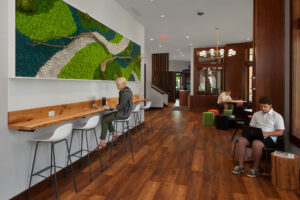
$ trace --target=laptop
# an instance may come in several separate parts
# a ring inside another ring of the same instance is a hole
[[[242,132],[242,136],[244,137],[258,139],[263,139],[264,137],[262,131],[262,129],[261,128],[249,127],[244,127]]]

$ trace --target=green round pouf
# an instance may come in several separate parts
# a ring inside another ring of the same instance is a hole
[[[231,109],[227,109],[227,111],[225,108],[224,113],[226,115],[232,115],[232,111],[233,112]]]
[[[203,112],[203,125],[206,126],[213,126],[214,124],[214,113],[212,112]]]

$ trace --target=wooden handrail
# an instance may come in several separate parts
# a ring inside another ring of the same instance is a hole
[[[163,95],[164,94],[169,94],[167,92],[158,87],[154,85],[150,85],[152,86],[150,87],[158,92]]]

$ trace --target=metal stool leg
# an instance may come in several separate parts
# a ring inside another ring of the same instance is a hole
[[[125,135],[127,134],[124,134],[124,131],[122,131],[123,143],[124,148],[124,152],[126,152],[126,138]],[[125,130],[124,129],[124,124],[122,121],[122,130]]]
[[[135,126],[135,130],[136,134],[135,132],[137,139],[137,143],[139,143],[138,131],[137,122],[138,121],[137,118],[137,113],[133,113],[134,120]]]
[[[149,116],[150,123],[152,134],[153,134],[152,122],[151,117],[151,112],[152,111],[148,110],[149,114],[148,112]]]
[[[141,135],[142,141],[142,145],[143,143],[143,134],[140,126],[141,124],[141,113],[140,116],[138,112],[137,114],[138,124],[139,127],[138,128]]]
[[[52,177],[52,173],[53,163],[53,158],[52,153],[49,154],[51,154],[50,158],[51,156],[50,160],[51,158],[50,163],[50,176],[51,178]],[[49,181],[49,186],[53,185],[52,184],[52,179],[50,178]],[[50,152],[52,152],[52,146],[51,144],[51,148]]]
[[[109,140],[111,137],[111,143],[110,156],[110,162],[112,165],[112,151],[114,142],[113,141],[113,133],[109,133]]]
[[[52,149],[53,158],[54,170],[54,178],[55,182],[56,194],[56,199],[58,200],[58,187],[57,182],[56,167],[55,152],[55,148],[54,143],[51,143]]]
[[[92,177],[90,163],[89,147],[88,143],[87,130],[85,136],[86,134],[86,143],[87,151],[88,159],[89,171],[89,175],[90,181],[92,181]]]
[[[77,186],[75,177],[73,168],[70,154],[70,148],[69,148],[67,140],[65,138],[66,145],[68,156],[68,163],[70,160],[71,171],[74,185],[75,189],[76,193],[77,191]]]
[[[231,139],[232,140],[233,140],[238,131],[238,129],[237,127]]]
[[[102,172],[103,170],[103,166],[102,162],[101,153],[102,152],[98,151],[100,162]],[[95,128],[93,130],[95,138],[96,144],[97,147],[99,145],[96,133]]]
[[[129,123],[127,120],[126,124],[127,124],[128,131],[127,131],[129,139],[130,146],[132,158],[133,162],[134,160],[135,162],[133,153],[132,140],[130,132]]]
[[[27,192],[27,199],[29,200],[30,192],[31,185],[32,181],[33,174],[35,163],[37,151],[39,143],[40,142],[36,142],[35,152],[34,155],[32,167],[31,172],[30,178],[29,185]]]
[[[83,145],[83,129],[81,132],[81,144],[80,157],[81,158],[80,161],[80,167],[82,163],[82,159]]]

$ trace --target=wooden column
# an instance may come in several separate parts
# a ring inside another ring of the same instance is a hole
[[[254,36],[255,58],[256,66],[254,71],[256,78],[256,92],[255,103],[258,104],[258,101],[261,96],[270,96],[273,100],[273,106],[276,111],[283,115],[284,115],[284,67],[284,55],[285,21],[284,23],[285,15],[285,0],[254,0]],[[256,104],[256,110],[259,108]]]
[[[158,54],[152,54],[152,84],[161,89],[165,91],[168,91],[168,82],[169,64],[169,54],[167,53],[162,53]]]

